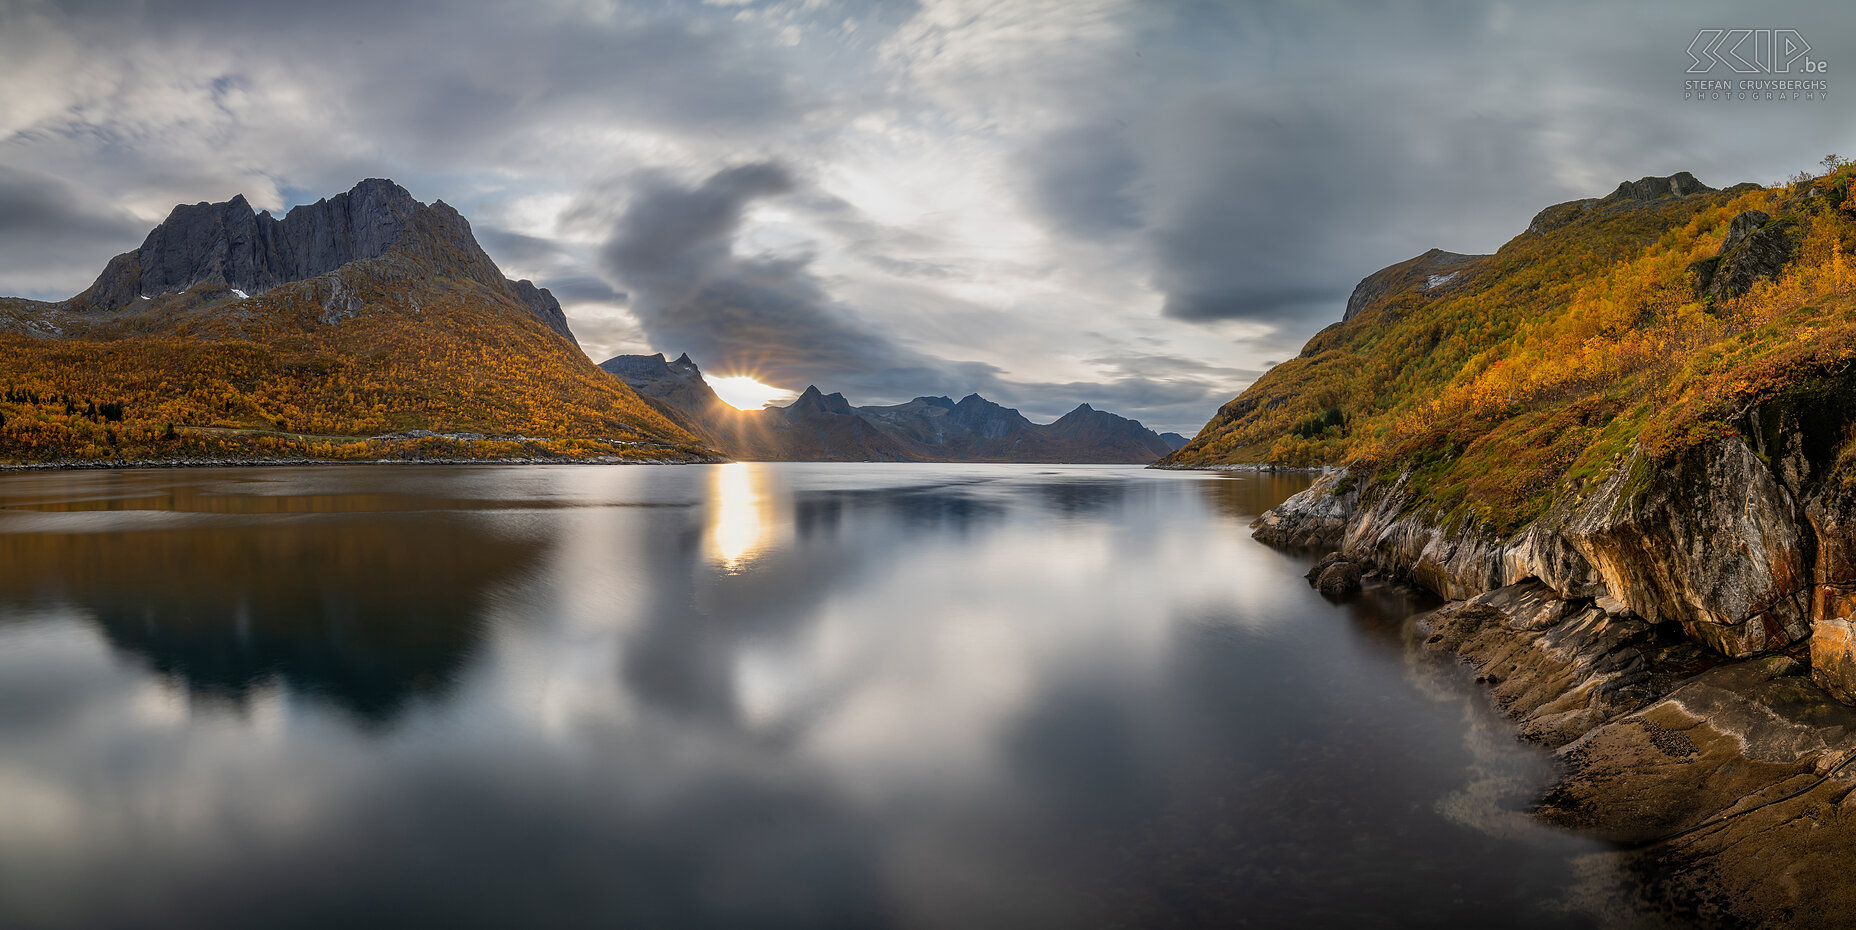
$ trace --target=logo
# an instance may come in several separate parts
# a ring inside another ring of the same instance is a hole
[[[1811,45],[1797,29],[1737,28],[1699,30],[1687,48],[1689,78],[1683,82],[1683,101],[1822,101],[1828,98],[1829,61],[1815,56]]]
[[[1828,61],[1809,58],[1811,47],[1796,29],[1701,29],[1687,50],[1692,62],[1686,73],[1695,74],[1711,73],[1718,63],[1737,74],[1828,73]]]

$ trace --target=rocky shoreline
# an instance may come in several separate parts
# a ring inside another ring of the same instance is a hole
[[[1403,481],[1379,482],[1334,470],[1255,521],[1254,536],[1267,544],[1327,550],[1309,580],[1331,596],[1346,596],[1366,574],[1426,588],[1449,602],[1413,620],[1425,647],[1461,657],[1528,738],[1555,750],[1564,775],[1537,803],[1536,814],[1546,821],[1617,845],[1624,871],[1639,881],[1645,902],[1679,926],[1729,927],[1841,926],[1856,920],[1856,730],[1856,669],[1848,613],[1856,542],[1842,480],[1826,480],[1836,463],[1817,455],[1807,430],[1778,428],[1721,439],[1668,463],[1626,461],[1610,479],[1560,502],[1544,517],[1506,537],[1468,527],[1438,527],[1402,494]]]

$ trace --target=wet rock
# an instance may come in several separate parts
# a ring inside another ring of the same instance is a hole
[[[1470,605],[1490,608],[1501,614],[1504,623],[1511,629],[1526,631],[1540,631],[1556,625],[1579,609],[1573,602],[1562,599],[1550,588],[1538,581],[1530,581],[1503,587],[1469,599]]]
[[[1349,561],[1337,561],[1326,566],[1315,580],[1315,587],[1325,596],[1337,598],[1348,597],[1358,593],[1362,586],[1362,574],[1358,565]]]
[[[1298,547],[1337,546],[1357,505],[1358,493],[1346,471],[1335,471],[1324,474],[1309,486],[1252,522],[1253,537],[1268,544]]]
[[[1653,629],[1641,620],[1608,618],[1603,611],[1557,600],[1544,585],[1534,581],[1440,608],[1418,622],[1430,632],[1426,647],[1457,653],[1471,664],[1497,701],[1518,722],[1524,735],[1553,747],[1573,741],[1597,725],[1630,712],[1667,690],[1673,683],[1651,667],[1649,648],[1657,642]]]

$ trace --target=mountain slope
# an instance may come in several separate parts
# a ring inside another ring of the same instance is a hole
[[[1187,466],[1246,460],[1348,466],[1319,496],[1298,504],[1302,530],[1263,529],[1286,540],[1327,535],[1359,558],[1458,598],[1535,577],[1568,599],[1608,595],[1638,617],[1675,624],[1713,650],[1736,657],[1789,646],[1856,608],[1856,562],[1848,531],[1856,522],[1856,303],[1844,258],[1856,244],[1856,204],[1848,197],[1856,167],[1832,161],[1833,171],[1781,187],[1708,190],[1685,175],[1626,183],[1608,197],[1551,207],[1495,255],[1465,264],[1460,289],[1442,296],[1394,286],[1224,407],[1197,439],[1162,463]]]
[[[1682,190],[1681,177],[1628,183],[1613,197],[1552,207],[1496,256],[1476,262],[1473,288],[1431,301],[1396,284],[1354,318],[1321,337],[1281,376],[1261,379],[1174,461],[1205,462],[1258,456],[1344,463],[1254,522],[1256,538],[1275,544],[1329,548],[1314,579],[1326,591],[1370,571],[1425,587],[1454,602],[1409,625],[1424,648],[1458,653],[1527,736],[1558,748],[1564,776],[1539,802],[1542,817],[1629,847],[1627,866],[1672,913],[1712,912],[1709,925],[1771,927],[1835,923],[1848,913],[1850,830],[1820,815],[1849,791],[1837,768],[1856,756],[1851,724],[1856,692],[1856,311],[1846,258],[1856,241],[1851,166],[1831,157],[1825,174],[1771,189]],[[1371,372],[1409,356],[1412,333],[1436,333],[1444,363],[1409,383],[1387,382],[1384,406],[1365,405],[1347,371]],[[1584,260],[1626,221],[1655,221],[1625,254],[1607,263]],[[1527,274],[1553,287],[1544,299],[1513,284]],[[1515,321],[1504,307],[1512,300],[1528,315]],[[1332,392],[1298,399],[1295,387]]]
[[[1647,333],[1689,342],[1715,339],[1730,325],[1711,301],[1696,298],[1688,265],[1717,251],[1734,216],[1781,196],[1749,184],[1718,192],[1684,174],[1622,183],[1611,195],[1552,206],[1538,214],[1527,230],[1490,256],[1460,256],[1434,251],[1371,275],[1357,288],[1344,320],[1313,336],[1298,357],[1275,367],[1218,412],[1193,441],[1161,463],[1184,466],[1243,463],[1310,465],[1399,456],[1427,447],[1430,428],[1447,421],[1463,429],[1448,439],[1459,447],[1503,423],[1526,434],[1527,424],[1499,413],[1493,393],[1472,404],[1476,413],[1461,417],[1471,392],[1507,391],[1485,378],[1531,377],[1543,393],[1539,403],[1514,405],[1516,415],[1561,406],[1546,394],[1594,398],[1641,369],[1654,355]],[[1503,450],[1522,454],[1505,464],[1522,471],[1536,464],[1545,447],[1517,435]],[[1530,374],[1515,363],[1531,346]],[[1550,475],[1514,478],[1536,484]]]
[[[707,456],[692,436],[585,360],[550,294],[526,282],[509,282],[477,244],[465,219],[442,202],[424,206],[391,182],[369,180],[344,195],[294,209],[283,221],[256,214],[241,200],[177,208],[137,251],[114,258],[92,287],[62,304],[0,299],[0,462],[301,458],[452,457],[686,458]]]
[[[1082,405],[1053,424],[1036,425],[1019,413],[972,393],[958,402],[946,397],[919,397],[898,406],[853,406],[840,393],[826,394],[813,385],[789,406],[742,412],[721,401],[707,385],[695,363],[686,355],[673,362],[654,356],[616,356],[600,366],[626,382],[674,422],[733,456],[762,460],[946,461],[1146,464],[1176,447],[1137,422]]]

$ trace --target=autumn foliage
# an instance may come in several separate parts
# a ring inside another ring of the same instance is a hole
[[[384,281],[359,262],[324,280],[301,281],[246,300],[211,287],[162,297],[120,313],[70,312],[55,305],[16,300],[0,302],[0,464],[270,458],[292,459],[463,458],[659,459],[708,455],[688,436],[505,295],[465,280]],[[330,281],[342,282],[343,302],[328,310]],[[414,430],[465,436],[406,435]]]
[[[1465,272],[1470,285],[1438,296],[1416,289],[1388,295],[1359,315],[1316,336],[1297,359],[1281,364],[1226,407],[1176,460],[1184,464],[1251,462],[1302,465],[1351,463],[1394,477],[1405,474],[1422,503],[1455,517],[1512,529],[1537,515],[1550,499],[1610,474],[1634,447],[1660,458],[1729,432],[1752,403],[1842,369],[1856,354],[1856,302],[1851,299],[1848,258],[1856,244],[1856,218],[1848,194],[1855,168],[1832,157],[1821,174],[1774,187],[1696,194],[1589,213],[1557,229],[1524,233]],[[1784,272],[1725,302],[1701,294],[1690,266],[1718,254],[1731,219],[1749,209],[1791,222],[1799,245]],[[1339,411],[1344,420],[1312,430],[1327,410]]]

